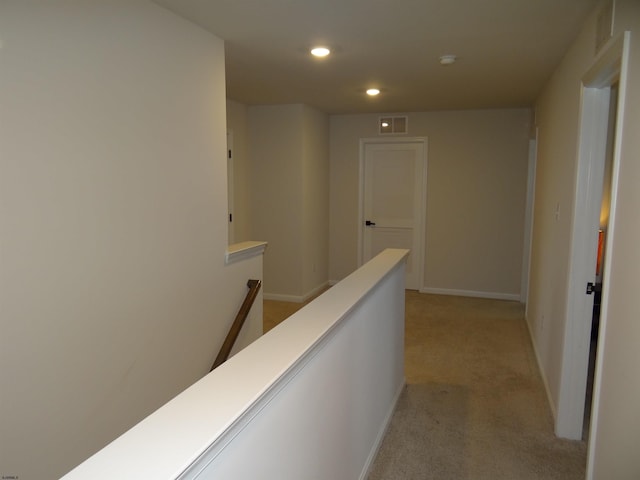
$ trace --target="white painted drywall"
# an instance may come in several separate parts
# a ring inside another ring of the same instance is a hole
[[[268,297],[294,301],[302,301],[327,284],[328,246],[328,120],[326,115],[304,105],[278,105],[274,106],[249,106],[248,111],[250,164],[249,181],[251,200],[251,235],[255,238],[268,241],[269,247],[265,254],[265,293]]]
[[[638,371],[640,364],[640,308],[637,291],[637,284],[640,277],[640,223],[637,218],[640,207],[640,140],[638,133],[640,122],[640,3],[634,0],[616,0],[614,31],[619,34],[626,30],[631,32],[626,97],[624,103],[624,119],[620,152],[620,166],[615,218],[615,234],[607,261],[609,265],[609,297],[603,314],[606,319],[600,342],[601,354],[599,360],[596,383],[596,391],[590,450],[589,478],[595,480],[613,478],[629,480],[640,478],[640,459],[637,446],[640,435],[640,417],[637,412],[640,401],[640,378]]]
[[[249,279],[263,280],[263,257],[266,246],[265,242],[248,241],[237,244],[231,245],[227,251],[233,251],[242,258],[229,263],[225,269],[224,274],[230,283],[230,290],[226,292],[235,307],[233,315],[227,316],[219,322],[225,326],[218,336],[218,347],[211,351],[217,356],[218,350],[231,327],[236,315],[245,299],[249,289],[247,284]],[[231,357],[252,343],[263,334],[263,290],[262,285],[257,293],[252,306],[248,314],[230,353]]]
[[[304,205],[302,219],[302,291],[304,296],[310,296],[328,284],[329,246],[329,124],[327,115],[305,105],[303,112],[302,200]]]
[[[233,222],[234,226],[235,242],[242,242],[254,239],[251,233],[251,218],[252,210],[251,206],[252,190],[249,181],[250,177],[248,123],[248,110],[247,105],[227,99],[227,129],[233,132],[233,154],[234,180],[233,199],[234,203]]]
[[[640,123],[640,93],[636,87],[640,72],[640,4],[633,0],[616,1],[614,32],[617,36],[625,30],[631,30],[631,46],[628,67],[628,91],[623,103],[624,117],[620,153],[620,170],[615,208],[615,231],[607,260],[609,271],[609,288],[603,309],[591,430],[588,478],[600,480],[609,478],[634,479],[640,475],[640,460],[637,454],[637,444],[640,425],[637,408],[640,403],[640,383],[637,372],[640,362],[640,308],[635,287],[640,271],[640,259],[637,246],[640,242],[640,225],[637,214],[640,204],[640,166],[637,161],[640,149],[637,127]],[[580,80],[595,61],[596,11],[589,19],[538,99],[536,119],[540,131],[538,156],[530,301],[528,319],[534,343],[549,391],[552,408],[557,405],[561,379],[562,339],[567,334],[565,305],[567,296],[569,238],[578,142]]]
[[[408,253],[404,250],[387,250],[308,305],[140,423],[66,476],[64,480],[137,479],[211,478],[223,479],[364,479],[380,443],[404,382],[404,262]]]
[[[302,295],[302,271],[300,267],[302,255],[302,244],[300,236],[302,229],[302,133],[301,129],[302,113],[302,105],[282,105],[284,106],[249,107],[249,137],[251,188],[251,231],[253,236],[269,242],[269,248],[265,255],[265,280],[264,289],[266,293],[283,293],[294,295]]]
[[[226,220],[225,101],[223,41],[148,1],[8,1],[0,3],[0,377],[0,475],[35,480],[57,478],[205,374],[246,292],[246,278],[239,278],[239,267],[223,265],[227,243]]]
[[[518,299],[520,294],[523,239],[527,181],[527,165],[531,112],[527,109],[430,112],[409,113],[409,135],[429,137],[427,184],[426,240],[425,251],[425,290]],[[359,138],[376,137],[378,115],[335,115],[330,117],[330,153],[331,157],[330,180],[330,280],[339,280],[357,267],[358,193]]]
[[[574,205],[581,85],[581,78],[588,70],[594,54],[595,23],[591,22],[583,30],[537,100],[536,109],[536,123],[539,130],[530,280],[529,289],[528,321],[549,394],[552,409],[556,415],[559,398],[568,286],[568,275],[571,239],[572,213]]]

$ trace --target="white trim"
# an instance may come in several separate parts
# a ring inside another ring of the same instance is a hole
[[[266,300],[282,301],[286,302],[299,303],[303,303],[311,299],[319,294],[328,287],[337,283],[326,282],[319,285],[305,294],[301,296],[272,293],[265,292],[262,297]]]
[[[263,241],[247,241],[245,242],[237,243],[229,246],[225,254],[225,264],[229,264],[241,261],[259,255],[263,254],[268,243]]]
[[[520,301],[520,295],[507,293],[475,291],[452,289],[423,287],[418,292],[422,293],[457,296],[470,297],[493,299],[497,300]]]
[[[610,215],[607,230],[608,239],[605,246],[605,258],[611,258],[614,240],[616,223],[618,182],[620,169],[620,155],[622,143],[622,137],[626,99],[630,44],[630,32],[625,31],[621,39],[616,40],[614,45],[610,48],[619,58],[620,66],[618,92],[618,108],[616,118],[616,128],[613,154]],[[596,359],[594,384],[592,394],[592,403],[587,458],[586,480],[593,480],[595,452],[598,446],[595,441],[599,424],[598,417],[602,380],[601,376],[605,351],[605,339],[608,322],[609,282],[611,275],[611,261],[604,264],[600,322],[598,338],[598,347]]]
[[[233,449],[247,447],[246,441],[254,431],[263,439],[277,443],[277,453],[291,453],[291,444],[298,438],[311,440],[298,448],[324,447],[325,458],[331,453],[329,442],[336,441],[349,445],[345,435],[356,433],[354,438],[372,449],[399,389],[403,382],[403,358],[404,266],[409,250],[388,249],[322,296],[302,309],[277,328],[272,330],[187,389],[66,475],[65,480],[103,479],[178,478],[186,479],[205,478],[205,470],[214,460],[221,459],[221,468],[246,461],[247,456]],[[320,416],[305,408],[307,400],[318,406],[324,397],[309,398],[319,377],[309,375],[310,367],[319,365],[325,384],[341,392],[339,404],[345,406],[347,415],[356,410],[364,415],[348,416],[348,424],[343,422],[330,430],[336,437],[311,436],[302,428],[297,429],[295,439],[273,431],[274,423],[287,414],[291,423],[299,425],[301,420],[311,419],[311,427],[330,421],[336,422],[326,411]],[[356,473],[371,455],[363,450],[352,457],[347,451],[342,457]],[[326,352],[337,345],[340,356],[352,359],[342,375]],[[347,339],[363,330],[367,330],[356,357]],[[287,403],[272,401],[279,396],[300,406],[293,412],[285,412]],[[302,478],[305,464],[294,466],[298,473],[294,476],[281,476],[276,478]],[[362,405],[373,390],[378,397],[373,405]],[[391,344],[383,351],[375,350],[378,341]],[[346,378],[353,389],[340,389]],[[259,478],[254,476],[231,476],[225,478]],[[260,430],[260,421],[267,422],[267,428]],[[278,464],[278,458],[271,457],[271,465]],[[259,470],[249,462],[250,469]],[[207,478],[216,476],[209,471]]]
[[[427,208],[426,204],[427,194],[428,144],[428,137],[408,137],[384,138],[370,137],[370,138],[360,138],[359,155],[359,192],[357,240],[357,266],[360,267],[364,264],[363,254],[363,226],[365,221],[364,214],[364,164],[365,148],[366,144],[390,144],[395,143],[400,144],[413,143],[423,144],[422,168],[421,210],[418,214],[420,222],[419,228],[420,250],[417,254],[418,272],[418,286],[424,285],[424,265],[426,238],[426,216]]]
[[[536,360],[541,379],[542,379],[545,390],[547,396],[547,400],[551,410],[554,421],[557,417],[557,413],[549,385],[548,383],[547,376],[543,374],[544,370],[543,365],[540,354],[537,348],[537,345],[535,341],[533,341],[535,337],[531,328],[531,324],[525,311],[525,321],[530,340],[532,345]]]
[[[264,300],[280,301],[294,303],[304,303],[303,296],[290,295],[284,294],[271,293],[265,292],[263,295]]]
[[[595,282],[595,264],[603,172],[609,116],[610,85],[620,77],[616,134],[613,159],[612,200],[608,231],[614,227],[615,205],[619,159],[620,133],[623,128],[622,115],[626,69],[623,52],[628,50],[628,37],[625,33],[610,42],[583,77],[578,146],[578,156],[570,252],[565,325],[555,431],[557,436],[572,439],[582,439],[585,394],[586,390],[592,309],[592,302],[585,298],[585,288],[588,281]],[[605,275],[602,293],[602,306],[608,297],[608,281]],[[606,313],[599,318],[601,326],[606,324]],[[598,348],[598,359],[602,354],[602,348]],[[607,246],[614,243],[608,238]],[[598,396],[594,390],[594,400]]]
[[[528,164],[526,204],[524,227],[524,240],[521,279],[521,284],[520,301],[528,305],[529,281],[529,276],[531,261],[531,251],[533,232],[533,225],[535,198],[535,185],[537,158],[537,150],[538,130],[536,127],[535,138],[529,140]]]
[[[597,239],[599,223],[599,212],[601,200],[609,105],[609,89],[604,90],[584,87],[582,92],[580,128],[574,202],[572,216],[571,239],[564,333],[561,369],[561,380],[558,394],[555,432],[557,436],[577,440],[582,437],[585,393],[587,382],[587,370],[593,301],[593,297],[586,295],[587,282],[595,283],[595,261],[597,253]]]

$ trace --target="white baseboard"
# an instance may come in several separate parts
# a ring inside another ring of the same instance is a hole
[[[282,294],[269,293],[265,292],[263,295],[264,300],[271,300],[288,302],[297,303],[301,303],[304,301],[302,296],[298,296]]]
[[[363,470],[359,478],[361,480],[365,480],[370,472],[372,466],[377,456],[385,436],[391,423],[391,421],[396,410],[397,404],[406,385],[406,380],[402,382],[402,383],[396,393],[389,410],[379,431],[374,444],[365,463]]]
[[[554,429],[557,419],[557,414],[547,379],[543,366],[541,362],[541,358],[539,354],[532,330],[526,314],[525,315],[525,321],[536,360],[537,365],[540,375],[542,379],[545,390],[547,397],[548,403],[550,407],[554,421]]]
[[[329,286],[332,284],[328,281],[324,283],[319,285],[311,290],[305,294],[300,296],[296,295],[292,295],[272,293],[264,292],[262,297],[266,300],[271,300],[288,302],[297,303],[303,303],[316,296]]]
[[[420,293],[424,293],[444,295],[460,296],[493,299],[499,300],[520,301],[521,299],[520,294],[512,294],[496,292],[488,292],[476,291],[449,289],[424,287],[419,290]]]
[[[306,294],[303,298],[303,302],[311,299],[317,296],[327,289],[330,285],[329,281],[328,281],[319,285]]]

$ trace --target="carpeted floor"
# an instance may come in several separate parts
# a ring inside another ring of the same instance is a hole
[[[583,479],[585,474],[586,443],[556,439],[553,433],[553,421],[524,320],[523,306],[516,302],[421,294],[407,290],[406,303],[405,373],[407,382],[382,445],[370,472],[369,480],[413,479],[534,480],[561,480]],[[265,331],[298,309],[302,305],[264,301]]]

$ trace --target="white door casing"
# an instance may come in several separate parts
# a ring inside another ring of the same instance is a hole
[[[613,41],[600,55],[598,59],[583,78],[581,101],[581,117],[578,150],[578,161],[572,231],[572,240],[570,257],[565,331],[555,430],[557,436],[573,439],[580,439],[582,435],[584,404],[586,387],[593,298],[585,293],[588,281],[595,283],[595,268],[604,165],[609,117],[610,86],[619,79],[617,125],[614,144],[613,171],[611,182],[611,207],[607,235],[605,258],[611,258],[610,250],[615,229],[615,209],[619,163],[620,132],[622,131],[624,96],[626,85],[626,69],[628,50],[628,34]],[[594,436],[594,418],[599,400],[599,373],[603,350],[602,339],[606,331],[608,294],[608,266],[606,262],[602,289],[600,322],[590,435]]]
[[[408,248],[411,252],[407,260],[406,277],[406,288],[418,290],[423,286],[423,276],[426,192],[426,162],[427,138],[394,139],[361,139],[360,187],[359,265],[363,264],[386,248]]]
[[[228,245],[235,243],[235,230],[233,221],[234,205],[234,175],[233,152],[233,133],[230,129],[227,133],[227,186],[228,212]]]

